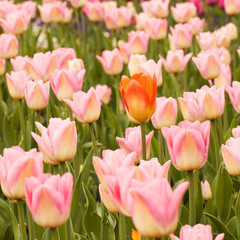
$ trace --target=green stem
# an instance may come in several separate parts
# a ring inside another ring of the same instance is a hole
[[[81,8],[80,14],[81,18],[82,30],[83,38],[82,36],[83,45],[84,55],[84,59],[86,56],[86,36],[85,21],[85,17],[82,11],[82,10]]]
[[[161,130],[159,130],[159,160],[161,164],[162,165],[163,165],[165,161],[164,150],[164,145],[163,136],[161,132]]]
[[[75,240],[74,233],[72,228],[72,224],[70,216],[65,224],[65,233],[66,239],[68,239]]]
[[[220,159],[219,148],[219,144],[217,131],[216,120],[213,120],[212,122],[212,126],[210,127],[214,130],[212,130],[213,132],[214,144],[215,152],[216,166],[218,170],[220,166]]]
[[[94,152],[95,156],[99,155],[97,153],[97,147],[95,135],[94,127],[93,123],[89,123],[90,132],[93,145]]]
[[[29,240],[34,240],[35,238],[34,228],[34,224],[32,216],[28,208],[27,209],[27,217],[28,221],[29,235]]]
[[[119,240],[126,240],[126,229],[125,216],[123,214],[119,213]]]
[[[145,122],[141,122],[140,125],[141,129],[141,133],[142,147],[142,159],[145,160],[146,160],[146,143],[145,128]]]
[[[46,114],[47,120],[47,124],[49,124],[49,120],[51,117],[51,113],[50,104],[49,102],[46,108]]]
[[[24,111],[24,99],[22,99],[20,103],[20,107],[19,112],[20,122],[21,130],[23,137],[23,144],[25,147],[25,142],[26,138],[25,140],[26,128],[25,124]]]
[[[65,162],[61,162],[59,165],[60,174],[62,175],[66,172],[65,167]]]
[[[51,240],[60,240],[57,228],[50,228],[51,232]]]
[[[196,216],[195,211],[196,211],[195,206],[195,193],[194,184],[195,186],[194,181],[194,176],[193,171],[188,171],[189,181],[190,182],[189,189],[189,224],[192,226],[196,225],[195,224],[195,214]]]
[[[24,212],[23,203],[21,199],[18,199],[17,202],[18,214],[20,226],[21,232],[22,240],[27,240],[27,237],[25,225]]]
[[[77,31],[79,36],[79,40],[81,40],[81,31],[80,27],[79,18],[78,8],[74,8],[74,12],[77,24]]]
[[[119,105],[119,85],[117,76],[113,77],[115,78],[114,81],[115,85],[114,83],[115,90],[116,102],[116,116],[118,121],[119,119],[120,112]]]
[[[176,98],[179,97],[183,96],[182,95],[182,91],[176,78],[175,74],[170,74],[171,80],[172,78],[173,83],[176,93]]]

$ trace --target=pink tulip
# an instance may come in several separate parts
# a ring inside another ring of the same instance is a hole
[[[15,198],[20,199],[25,197],[24,185],[24,181],[27,177],[36,176],[40,175],[43,171],[43,164],[42,159],[43,157],[41,153],[38,153],[36,149],[33,149],[26,153],[22,148],[16,146],[9,148],[5,148],[3,152],[3,156],[0,156],[0,173],[1,187],[4,194],[6,196],[9,198]]]
[[[145,55],[133,54],[132,56],[131,54],[130,60],[128,64],[128,71],[129,69],[130,76],[132,76],[137,73],[138,73],[137,66],[141,64],[142,63],[146,62],[147,60]]]
[[[28,66],[27,70],[32,76],[34,80],[42,80],[45,82],[49,80],[49,76],[51,72],[55,69],[56,57],[56,55],[54,55],[50,52],[45,52],[47,53],[35,53],[32,59],[31,60],[27,60]]]
[[[229,52],[226,48],[222,47],[220,48],[213,48],[211,51],[215,53],[219,59],[220,59],[221,63],[228,65],[230,65],[231,61],[231,56]]]
[[[67,70],[63,69],[65,70],[56,70],[52,73],[50,75],[50,80],[52,89],[55,94],[60,101],[63,101],[63,99],[73,99],[73,94],[76,92],[81,91],[83,83],[83,79],[85,74],[85,69],[80,71],[80,73],[79,74],[77,69]]]
[[[173,29],[171,26],[170,28],[172,35],[169,34],[169,37],[170,41],[175,48],[178,49],[186,49],[190,47],[192,43],[192,26],[189,24],[176,24]]]
[[[69,0],[69,1],[74,8],[80,8],[84,6],[87,2],[87,0]]]
[[[205,8],[203,2],[200,0],[190,0],[188,1],[194,3],[194,4],[197,9],[197,14],[200,16],[204,15],[205,11]]]
[[[9,92],[12,98],[17,99],[24,99],[25,93],[25,87],[27,82],[31,80],[31,76],[27,74],[28,73],[24,70],[16,72],[11,72],[11,74],[10,76],[7,72],[6,76],[7,84]]]
[[[142,158],[142,148],[141,131],[140,126],[137,127],[127,128],[125,132],[125,138],[122,138],[116,137],[116,139],[122,149],[126,150],[127,153],[136,152],[137,156],[135,161],[136,161],[137,164]],[[146,136],[146,153],[148,159],[150,155],[150,150],[151,140],[154,133],[154,131],[152,131],[147,135]]]
[[[180,233],[180,238],[179,238],[172,234],[170,236],[171,240],[213,240],[213,237],[212,230],[210,225],[197,224],[194,226],[186,225],[181,228]],[[224,233],[217,235],[218,236],[214,239],[217,240],[223,240],[225,235]]]
[[[126,64],[128,64],[130,59],[131,53],[131,44],[129,42],[125,42],[121,40],[118,41],[118,46],[123,59],[123,62]]]
[[[53,228],[60,226],[66,222],[70,214],[72,196],[73,184],[73,179],[72,174],[68,172],[61,176],[60,175],[42,174],[37,177],[32,177],[25,180],[26,203],[30,211],[35,222],[42,227],[46,227]]]
[[[117,2],[113,1],[106,1],[102,2],[102,3],[104,7],[104,11],[106,14],[107,11],[111,11],[117,8]]]
[[[179,208],[181,200],[188,187],[189,183],[187,182],[180,183],[174,191],[172,189],[170,185],[166,179],[154,179],[141,183],[136,181],[133,183],[129,191],[132,197],[129,201],[129,207],[132,219],[135,226],[137,230],[141,232],[142,235],[149,238],[164,237],[174,232],[178,224]]]
[[[32,132],[32,136],[35,140],[44,156],[44,162],[51,165],[56,165],[62,162],[71,160],[75,156],[76,152],[77,144],[77,132],[75,122],[70,120],[69,118],[63,120],[59,118],[50,118],[48,127],[46,129],[40,122],[35,122],[38,129],[42,136],[40,136]]]
[[[145,54],[147,52],[149,39],[150,35],[149,34],[144,32],[145,31],[132,31],[128,33],[128,41],[131,45],[131,53],[134,54]]]
[[[240,2],[237,0],[224,0],[224,4],[225,12],[229,15],[236,15],[240,13]]]
[[[193,122],[197,120],[201,122],[205,120],[205,119],[200,109],[199,101],[199,97],[197,93],[195,92],[184,92],[183,94],[183,98],[181,97],[178,98],[180,109],[182,113],[184,120],[187,120]]]
[[[77,54],[76,55],[76,51],[72,48],[57,48],[56,50],[52,51],[52,55],[55,56],[56,56],[55,69],[59,69],[60,70],[64,68],[64,69],[68,67],[68,61],[71,60],[75,59]]]
[[[150,16],[148,16],[150,15],[144,12],[142,12],[135,15],[136,26],[135,24],[136,31],[137,30],[144,30],[145,28],[146,23]]]
[[[23,56],[17,56],[17,57],[13,59],[12,57],[10,60],[11,64],[15,72],[25,70],[27,69],[27,61],[31,61],[31,58],[27,56],[21,57]]]
[[[157,18],[164,18],[168,17],[169,13],[169,6],[170,0],[167,0],[163,1],[150,1],[150,2],[148,6],[148,10],[150,14]]]
[[[217,89],[215,85],[210,88],[206,85],[201,88],[202,89],[197,90],[198,97],[198,101],[202,114],[204,117],[204,119],[210,120],[215,119],[221,116],[223,113],[225,105],[225,95],[224,86],[220,87]]]
[[[36,81],[27,81],[25,89],[25,97],[27,105],[30,108],[28,109],[36,110],[40,110],[44,109],[48,105],[49,99],[50,87],[50,83],[48,82],[44,83],[42,80],[38,80]]]
[[[119,50],[115,48],[112,51],[108,50],[104,50],[102,53],[102,57],[100,56],[95,56],[102,65],[106,74],[111,75],[117,75],[121,73],[123,69],[123,59],[121,54]]]
[[[154,128],[159,130],[163,127],[170,127],[170,126],[175,124],[177,116],[177,101],[171,97],[169,98],[164,97],[160,97],[156,99],[156,109],[154,113],[151,118],[152,123],[154,127]]]
[[[11,58],[15,57],[18,53],[18,41],[16,36],[11,34],[6,34],[4,33],[0,35],[0,58],[8,59]]]
[[[234,108],[237,113],[240,113],[240,83],[237,81],[233,81],[232,83],[232,87],[227,86],[226,89],[227,92],[229,96],[231,102]]]
[[[5,59],[0,58],[0,76],[1,76],[5,73],[6,61]]]
[[[66,99],[62,100],[69,105],[69,106],[72,110],[74,115],[80,123],[84,124],[93,122],[97,120],[99,118],[101,110],[101,101],[97,95],[93,87],[91,87],[87,93],[80,91],[73,94],[73,100]]]
[[[210,130],[210,122],[208,121],[201,123],[199,121],[191,122],[186,120],[179,123],[178,126],[172,126],[169,128],[162,128],[162,133],[164,137],[167,142],[168,149],[173,165],[180,171],[187,171],[199,169],[204,165],[207,159],[209,146]]]
[[[209,49],[217,46],[216,36],[210,32],[201,32],[203,33],[199,33],[196,37],[198,44],[202,51],[203,50],[207,50]]]
[[[3,29],[5,33],[17,35],[19,35],[26,31],[29,25],[30,21],[30,17],[23,11],[22,11],[19,10],[12,13],[7,14],[5,19],[0,19],[0,24]]]
[[[35,17],[36,13],[37,5],[37,3],[30,0],[29,0],[18,4],[18,8],[26,13],[31,19]]]
[[[217,46],[222,47],[228,48],[231,42],[231,40],[229,32],[227,28],[228,27],[223,27],[219,28],[220,29],[214,31],[214,33],[216,37],[217,42]]]
[[[231,86],[232,77],[231,74],[231,70],[229,66],[224,64],[221,65],[221,70],[220,75],[216,78],[214,79],[214,83],[217,88],[219,88],[221,86]]]
[[[107,85],[103,85],[97,84],[95,87],[96,94],[97,94],[100,99],[104,104],[108,104],[110,100],[112,91],[111,88],[110,89]]]
[[[167,34],[168,23],[166,19],[162,19],[152,18],[154,17],[147,19],[145,26],[145,31],[150,34],[150,38],[154,40],[162,40],[166,38]]]
[[[210,80],[218,77],[220,73],[221,69],[221,64],[220,60],[214,52],[210,50],[206,51],[201,51],[197,56],[192,58],[193,62],[194,62],[203,78],[207,80]]]
[[[185,2],[183,3],[176,3],[175,7],[172,6],[171,9],[172,14],[175,21],[179,23],[183,23],[187,22],[190,18],[195,17],[197,13],[197,10],[194,4],[195,3],[189,2]]]
[[[240,126],[236,126],[238,127],[232,129],[232,134],[234,138],[239,138],[240,136]]]
[[[92,3],[89,1],[88,1],[83,8],[83,11],[86,15],[89,20],[95,22],[100,22],[104,17],[104,7],[102,3],[97,1],[96,1]]]
[[[212,197],[212,193],[210,185],[208,181],[206,179],[203,183],[201,180],[201,187],[202,193],[204,200],[210,200]]]
[[[17,5],[10,1],[1,1],[0,8],[0,18],[5,18],[5,16],[9,13],[13,13],[11,12],[17,11]]]
[[[141,62],[136,66],[138,73],[145,72],[143,73],[147,73],[153,78],[154,74],[157,80],[157,86],[159,87],[161,86],[163,82],[162,75],[162,62],[161,58],[156,64],[154,60],[151,59],[146,62]]]
[[[224,0],[218,0],[218,5],[221,10],[224,10],[225,8],[224,4]]]
[[[196,35],[203,31],[205,24],[205,19],[201,19],[198,17],[193,17],[195,18],[190,18],[188,21],[188,22],[192,27],[192,31],[193,35]]]
[[[178,50],[174,52],[172,51],[168,51],[167,54],[166,60],[162,58],[163,60],[163,64],[165,68],[165,70],[169,73],[178,73],[184,71],[185,68],[192,56],[192,53],[190,53],[185,56],[184,55],[184,51],[181,49]]]
[[[68,64],[67,69],[71,70],[72,69],[77,69],[78,71],[78,73],[82,70],[84,69],[84,64],[82,59],[75,58],[71,60],[68,60]]]
[[[238,37],[238,31],[237,26],[233,23],[229,22],[231,23],[229,23],[226,25],[225,26],[227,29],[230,36],[230,40],[232,41],[237,39]]]

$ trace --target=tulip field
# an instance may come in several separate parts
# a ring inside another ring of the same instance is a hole
[[[0,1],[0,221],[0,240],[218,240],[240,240],[240,53],[240,0],[135,0],[131,1],[77,0],[47,0],[9,1]]]

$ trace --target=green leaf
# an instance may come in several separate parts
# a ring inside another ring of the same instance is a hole
[[[238,240],[240,237],[240,194],[239,192],[237,199],[235,207],[235,212],[237,219],[237,226]]]
[[[10,207],[9,209],[10,213],[12,222],[12,226],[14,235],[14,240],[20,240],[21,236],[20,234],[20,230],[17,219],[16,218],[14,213]]]
[[[237,232],[237,227],[236,229],[237,223],[237,217],[235,216],[231,218],[227,224],[227,227],[230,233],[232,233],[236,239],[239,239]]]
[[[48,240],[52,239],[51,236],[51,229],[49,228],[47,228],[42,237],[41,240]]]
[[[236,114],[232,121],[230,126],[224,137],[224,142],[226,142],[232,135],[232,129],[236,127],[237,125],[237,120],[238,114]]]
[[[201,188],[201,184],[198,177],[197,176],[198,181],[197,182],[197,189],[195,193],[195,198],[196,214],[196,222],[201,222],[202,215],[203,211],[203,198]]]
[[[236,240],[236,238],[232,235],[224,224],[218,219],[214,216],[210,214],[204,212],[204,215],[208,217],[215,225],[218,230],[218,233],[224,233],[225,235],[224,240]]]

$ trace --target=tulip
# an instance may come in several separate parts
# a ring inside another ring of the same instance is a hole
[[[220,73],[221,69],[221,64],[220,60],[214,52],[210,50],[206,51],[201,51],[197,56],[192,58],[193,62],[194,62],[203,78],[207,80],[210,80],[218,77]]]
[[[149,74],[145,73],[140,73],[132,76],[130,79],[126,76],[122,76],[120,88],[121,95],[123,99],[124,103],[129,114],[136,120],[140,122],[146,122],[153,114],[156,108],[156,96],[157,82],[155,74],[152,79]]]
[[[15,72],[23,70],[26,70],[27,72],[27,60],[31,61],[31,58],[27,56],[21,57],[23,56],[17,56],[17,57],[13,59],[12,57],[10,60],[11,64]]]
[[[240,2],[237,0],[224,0],[224,4],[225,12],[229,15],[236,15],[240,13]]]
[[[11,72],[11,74],[10,76],[7,72],[6,76],[8,89],[10,94],[12,98],[17,99],[24,99],[25,93],[25,87],[27,82],[30,81],[31,77],[32,76],[28,75],[26,71],[24,70],[16,72]]]
[[[102,53],[102,57],[98,56],[96,56],[97,59],[102,65],[106,74],[111,75],[117,75],[121,73],[123,69],[123,59],[121,54],[119,50],[115,48],[112,51],[108,50],[104,50]]]
[[[157,80],[157,87],[159,87],[161,86],[163,81],[162,76],[162,62],[161,58],[156,64],[154,60],[151,59],[146,62],[142,62],[140,63],[136,66],[138,73],[144,72],[149,74],[153,79],[154,74]]]
[[[224,4],[224,0],[218,0],[218,7],[222,10],[226,9],[225,8]]]
[[[192,123],[186,120],[179,123],[178,126],[172,126],[169,128],[162,128],[162,133],[164,137],[167,142],[168,149],[173,165],[180,171],[189,171],[199,169],[204,165],[207,159],[209,146],[210,130],[210,122],[208,121],[201,123],[198,120]]]
[[[5,16],[9,13],[13,13],[11,12],[17,11],[17,5],[13,3],[15,2],[5,1],[1,1],[0,10],[0,18],[5,18]]]
[[[236,126],[238,127],[232,129],[232,134],[234,138],[239,138],[240,136],[240,126]]]
[[[203,2],[200,0],[190,0],[188,1],[194,3],[194,4],[197,9],[197,14],[200,16],[204,15],[205,11],[205,8]]]
[[[71,70],[56,70],[52,73],[50,75],[50,80],[53,91],[57,97],[60,101],[63,101],[63,99],[72,99],[75,92],[81,91],[83,82],[83,80],[85,73],[85,69],[80,71],[80,73],[79,74],[77,69],[73,69]]]
[[[35,17],[36,15],[36,13],[37,3],[29,0],[30,1],[25,1],[21,3],[18,4],[19,9],[25,12],[27,16],[29,16],[31,19]]]
[[[175,124],[177,116],[177,101],[171,97],[169,98],[164,97],[160,97],[156,99],[156,110],[154,114],[152,115],[151,120],[154,127],[154,128],[159,130],[163,127],[170,127],[170,126]]]
[[[201,180],[201,185],[202,193],[204,200],[210,200],[212,198],[212,194],[210,185],[208,181],[206,179],[203,183]]]
[[[231,86],[232,77],[231,74],[231,70],[229,66],[224,64],[221,65],[221,70],[220,75],[216,78],[214,79],[214,83],[217,88],[221,87],[222,86]]]
[[[150,14],[157,18],[164,18],[168,17],[169,13],[169,6],[170,0],[167,0],[163,1],[150,1],[150,3],[148,7],[148,10]]]
[[[104,12],[111,11],[117,8],[117,2],[113,1],[106,1],[102,2],[102,3],[104,7]]]
[[[118,41],[118,46],[123,59],[123,62],[126,64],[128,64],[131,56],[131,44],[129,42],[125,42],[121,40]]]
[[[167,54],[166,60],[162,58],[163,60],[163,64],[165,68],[165,70],[169,73],[178,73],[184,71],[185,68],[189,61],[192,56],[192,53],[190,53],[185,56],[184,55],[184,51],[181,49],[180,49],[175,52],[171,51],[168,51]]]
[[[21,147],[16,146],[9,148],[5,148],[3,152],[3,156],[0,156],[0,173],[1,187],[4,194],[6,196],[9,198],[15,198],[20,199],[25,197],[24,184],[24,180],[28,177],[34,176],[36,177],[43,172],[43,164],[42,159],[43,157],[41,153],[38,153],[36,149],[32,149],[28,152],[25,152]]]
[[[138,127],[128,128],[126,129],[125,134],[125,138],[122,138],[116,137],[116,139],[119,144],[120,148],[125,150],[127,153],[136,152],[137,156],[136,155],[135,163],[139,163],[142,158],[142,146],[141,133],[141,129],[139,125]],[[152,131],[147,135],[146,136],[146,157],[149,158],[150,154],[150,152],[151,140],[154,133],[154,131]]]
[[[192,43],[192,26],[189,24],[176,24],[173,29],[171,26],[170,28],[172,35],[169,34],[169,37],[171,43],[172,41],[172,45],[177,49],[186,49],[190,47]]]
[[[51,165],[56,165],[62,162],[68,161],[72,159],[76,154],[77,142],[77,132],[75,122],[70,120],[69,118],[63,120],[59,118],[50,118],[48,127],[46,129],[40,122],[35,122],[36,125],[42,136],[40,136],[32,132],[32,136],[35,140],[44,156],[44,162]]]
[[[84,6],[87,2],[87,0],[69,0],[69,1],[74,8],[80,8]]]
[[[222,47],[228,48],[231,42],[230,33],[229,35],[229,30],[225,27],[221,27],[221,28],[215,31],[214,31],[216,38],[217,42],[217,46]]]
[[[188,21],[188,22],[192,27],[192,31],[193,35],[196,35],[203,31],[205,23],[205,19],[201,19],[198,17],[193,17],[195,18],[190,18]]]
[[[128,33],[128,41],[131,45],[131,53],[134,54],[145,54],[147,52],[149,39],[150,35],[149,34],[144,32],[145,31],[132,31]]]
[[[80,123],[84,124],[89,123],[91,123],[95,121],[99,118],[101,110],[101,101],[97,95],[93,87],[91,87],[87,93],[80,91],[73,94],[73,100],[66,99],[62,100],[69,105],[69,106],[72,110],[74,115]]]
[[[233,81],[232,83],[232,87],[227,86],[226,89],[227,92],[229,96],[231,102],[234,108],[237,113],[240,113],[240,83],[237,81]]]
[[[4,74],[5,73],[6,61],[5,59],[0,58],[0,76]]]
[[[89,20],[93,22],[98,22],[102,20],[103,20],[104,16],[104,7],[102,3],[97,1],[90,3],[92,2],[88,1],[87,2],[83,8],[83,11],[86,15]]]
[[[96,94],[97,94],[100,99],[104,104],[108,104],[110,100],[112,91],[111,88],[110,89],[107,85],[103,85],[97,84],[95,87]]]
[[[150,16],[148,16],[150,15],[144,12],[142,12],[140,13],[135,15],[135,19],[136,23],[135,28],[138,30],[144,30],[145,28],[146,23]]]
[[[30,211],[35,222],[39,225],[43,227],[55,228],[60,226],[66,222],[70,214],[71,203],[73,186],[73,179],[72,174],[68,172],[61,176],[60,175],[42,174],[37,177],[33,177],[26,179],[25,184],[26,199],[26,203]]]
[[[132,228],[132,233],[131,234],[132,240],[141,240],[141,236],[140,232],[136,231],[133,229]]]
[[[130,76],[132,76],[137,73],[138,73],[137,66],[141,64],[142,63],[146,62],[147,60],[145,55],[133,54],[135,55],[131,55],[130,58],[128,65],[128,69],[130,74]]]
[[[210,32],[201,32],[203,33],[199,33],[196,37],[198,44],[202,51],[203,50],[207,50],[209,49],[217,46],[217,43],[216,36]]]
[[[180,233],[180,238],[176,237],[175,235],[171,234],[170,235],[171,240],[213,240],[213,236],[211,226],[209,225],[197,224],[194,226],[186,225],[181,228]],[[225,235],[224,233],[217,235],[218,236],[214,239],[217,240],[223,240]]]
[[[187,22],[190,18],[195,17],[197,13],[197,10],[194,4],[195,3],[190,2],[187,2],[183,3],[176,3],[175,7],[171,7],[171,10],[174,20],[179,23],[183,23]]]
[[[16,36],[11,34],[5,34],[5,33],[0,35],[0,58],[8,59],[11,58],[15,57],[18,53],[18,41]]]
[[[165,19],[164,19],[151,18],[147,19],[145,26],[145,31],[150,34],[150,38],[154,40],[162,40],[166,38],[168,25],[167,20]]]
[[[50,83],[48,82],[44,83],[42,80],[38,80],[36,81],[27,81],[25,89],[25,97],[27,105],[30,108],[28,109],[37,110],[41,110],[45,108],[48,104],[49,100],[50,87]]]
[[[220,48],[213,48],[211,51],[215,53],[220,60],[221,63],[228,65],[230,65],[231,61],[231,56],[229,52],[226,48],[222,47]]]
[[[72,69],[77,69],[78,71],[78,73],[82,70],[84,69],[84,64],[82,59],[75,58],[71,60],[68,60],[68,65],[67,69],[71,70]]]
[[[144,236],[149,238],[164,237],[174,232],[178,225],[179,207],[182,198],[188,187],[189,183],[187,182],[180,183],[173,192],[170,185],[166,179],[153,179],[153,180],[141,183],[137,182],[131,185],[130,192],[132,197],[129,201],[129,207],[131,214],[132,219],[135,226],[138,231]]]
[[[228,31],[230,38],[231,41],[236,40],[238,37],[238,31],[237,27],[233,22],[232,24],[231,22],[227,24],[226,27]]]

